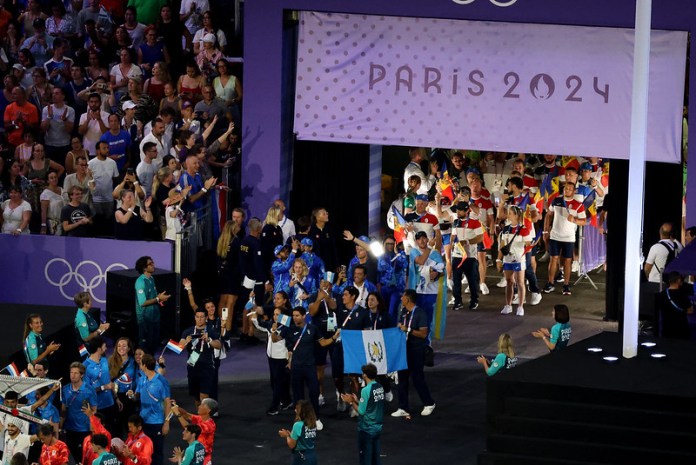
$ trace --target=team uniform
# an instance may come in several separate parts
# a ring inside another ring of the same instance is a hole
[[[398,372],[398,382],[399,408],[406,412],[410,412],[409,407],[408,388],[410,379],[412,378],[414,386],[424,406],[430,406],[435,404],[425,380],[424,373],[424,359],[426,343],[426,339],[416,337],[409,331],[407,337],[407,369]],[[426,312],[419,307],[415,307],[410,313],[405,308],[400,317],[400,323],[408,329],[418,329],[424,327],[429,328],[429,321]]]
[[[82,310],[78,308],[74,321],[74,328],[79,342],[85,343],[90,334],[98,329],[99,325],[89,313]]]
[[[58,439],[54,444],[49,446],[45,444],[42,446],[40,458],[41,465],[64,465],[68,464],[69,458],[69,451],[67,445]]]
[[[318,415],[319,408],[318,401],[319,391],[319,387],[315,364],[314,352],[317,342],[321,337],[319,331],[314,325],[307,323],[301,328],[294,326],[287,328],[283,328],[282,335],[285,340],[288,351],[292,353],[291,366],[291,383],[293,394],[293,400],[295,403],[299,400],[304,398],[304,388],[306,383],[308,389],[310,401]]]
[[[555,344],[554,350],[557,351],[567,346],[571,337],[572,330],[569,323],[557,323],[550,329],[550,342]]]
[[[32,363],[36,359],[46,350],[47,346],[43,338],[42,334],[31,331],[28,335],[24,342],[24,352],[27,363]],[[41,361],[45,364],[49,361],[46,357]]]
[[[159,344],[160,312],[157,303],[145,306],[143,304],[148,300],[156,299],[158,295],[155,285],[154,277],[143,274],[137,278],[135,285],[136,297],[136,313],[139,336],[139,346],[144,349],[147,353],[154,354]]]
[[[119,465],[120,462],[116,456],[106,451],[104,451],[90,463],[93,465]],[[88,464],[83,464],[86,465]]]
[[[373,380],[369,383],[361,390],[358,409],[359,418],[358,429],[358,438],[360,462],[362,464],[376,465],[381,463],[380,456],[381,451],[380,440],[383,425],[383,421],[385,397],[385,390],[381,385]]]
[[[216,428],[216,422],[211,418],[205,421],[198,415],[191,415],[190,423],[197,425],[201,428],[201,433],[198,438],[198,442],[204,447],[205,453],[203,464],[206,465],[210,465],[212,461],[212,453]]]
[[[124,457],[122,461],[123,465],[151,465],[153,460],[153,441],[142,431],[136,435],[129,434],[125,443],[126,447],[128,447],[135,456],[135,460]]]
[[[305,425],[303,421],[296,421],[293,425],[290,437],[296,441],[296,445],[292,452],[293,458],[292,465],[316,465],[317,462],[314,448],[317,430],[316,428],[310,428]]]
[[[549,211],[553,212],[553,223],[550,231],[549,252],[550,256],[556,256],[560,255],[564,258],[572,258],[577,228],[577,224],[571,222],[567,220],[568,216],[573,216],[580,220],[585,219],[586,217],[585,209],[581,202],[575,199],[567,200],[562,197],[556,197],[549,206]]]
[[[295,253],[291,252],[287,259],[283,260],[276,258],[271,267],[271,271],[274,279],[274,294],[285,289],[290,280],[290,271],[293,265],[295,258]]]
[[[408,269],[408,260],[406,254],[402,252],[397,253],[391,252],[386,252],[379,258],[378,265],[378,280],[380,287],[382,297],[389,310],[389,314],[394,322],[398,319],[398,311],[400,303],[400,297],[405,288],[406,277]]]
[[[473,212],[469,211],[467,218],[457,218],[453,221],[452,244],[452,266],[453,280],[452,291],[455,299],[454,304],[455,307],[462,304],[462,292],[461,288],[462,276],[465,275],[470,288],[470,302],[469,309],[475,309],[478,305],[478,293],[480,280],[478,259],[477,255],[478,249],[478,244],[470,245],[467,242],[483,234],[483,229],[482,225],[478,219],[471,216]]]
[[[441,274],[445,272],[445,263],[440,253],[435,250],[431,250],[428,257],[423,265],[417,265],[414,260],[422,254],[417,248],[413,248],[410,252],[411,265],[409,269],[408,284],[409,288],[415,289],[418,295],[418,300],[417,305],[427,314],[428,328],[430,329],[434,317],[435,307],[439,291],[439,281],[443,276],[438,277],[435,281],[431,281],[430,273],[431,269]]]
[[[206,451],[204,447],[199,441],[194,441],[185,449],[183,459],[182,457],[181,465],[204,465],[206,458]]]
[[[509,357],[503,353],[498,353],[491,363],[487,371],[486,372],[488,376],[492,376],[502,369],[510,369],[516,366],[517,361],[517,357]]]
[[[513,226],[508,224],[504,226],[499,236],[500,248],[505,245],[509,245],[510,249],[508,254],[503,255],[503,270],[508,271],[526,271],[525,246],[525,242],[531,241],[532,237],[527,227],[520,224]]]
[[[84,380],[79,389],[75,391],[70,383],[62,388],[62,403],[66,410],[65,420],[63,426],[66,433],[66,442],[73,457],[82,457],[82,452],[81,448],[84,437],[90,433],[90,422],[89,417],[82,412],[82,407],[83,403],[89,403],[90,406],[98,406],[98,400],[95,390]]]
[[[472,196],[470,200],[470,204],[478,209],[478,213],[472,207],[470,214],[469,213],[470,218],[478,220],[484,231],[487,231],[488,225],[488,218],[493,216],[494,213],[493,204],[489,199],[483,196],[483,192],[481,192],[481,196],[476,198]],[[483,241],[477,244],[477,251],[482,252],[486,250]]]
[[[140,376],[136,389],[141,403],[140,414],[143,420],[143,432],[150,442],[152,459],[151,460],[154,465],[162,464],[163,458],[164,437],[160,433],[165,420],[164,414],[165,410],[165,404],[170,396],[170,390],[168,381],[162,376],[157,371],[151,380],[146,376]],[[138,455],[138,465],[142,465]]]

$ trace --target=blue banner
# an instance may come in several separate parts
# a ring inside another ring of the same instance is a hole
[[[391,328],[382,330],[367,330],[363,331],[349,330],[341,330],[341,336],[344,352],[344,373],[361,373],[361,367],[366,364],[371,363],[376,366],[379,374],[385,374],[401,370],[407,369],[406,348],[406,334],[398,328]]]

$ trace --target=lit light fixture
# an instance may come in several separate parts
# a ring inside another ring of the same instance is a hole
[[[384,253],[384,248],[382,244],[378,241],[374,240],[370,242],[369,247],[372,254],[374,256],[378,258],[382,256]]]
[[[614,356],[604,356],[606,357],[602,357],[602,359],[605,363],[609,364],[613,364],[618,363],[619,359],[618,357]]]
[[[649,356],[654,359],[663,360],[667,358],[667,355],[663,353],[653,353]]]
[[[587,350],[588,352],[596,354],[604,352],[603,351],[603,349],[599,347],[589,347]]]
[[[656,346],[656,343],[654,342],[644,342],[640,345],[646,348],[652,348]]]

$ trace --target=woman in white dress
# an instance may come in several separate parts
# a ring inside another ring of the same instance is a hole
[[[54,171],[50,171],[48,175],[48,182],[46,187],[40,195],[41,215],[41,234],[56,235],[61,235],[62,230],[60,218],[62,209],[65,204],[62,194],[63,190],[58,184],[58,173]]]

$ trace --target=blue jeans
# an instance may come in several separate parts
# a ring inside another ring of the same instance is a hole
[[[381,465],[381,460],[380,456],[381,450],[380,439],[381,433],[372,434],[362,431],[358,431],[358,441],[360,465]]]

